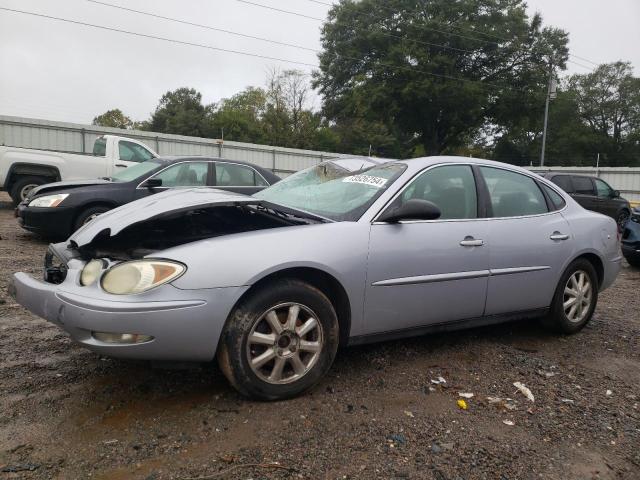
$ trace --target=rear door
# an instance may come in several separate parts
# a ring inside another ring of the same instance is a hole
[[[541,185],[531,176],[496,167],[481,166],[479,169],[485,182],[489,200],[490,217],[488,238],[490,247],[489,258],[490,270],[485,315],[505,314],[544,308],[550,305],[563,266],[571,252],[573,241],[569,225],[560,212],[564,205],[560,196],[555,193],[556,203],[544,194]]]
[[[575,175],[572,178],[572,183],[574,187],[574,194],[571,196],[581,205],[587,209],[599,212],[604,208],[601,201],[597,197],[594,183],[591,177]]]

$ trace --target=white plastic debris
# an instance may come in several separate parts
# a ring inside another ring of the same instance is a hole
[[[606,396],[612,396],[613,392],[611,390],[607,390],[606,392]]]
[[[503,420],[504,425],[513,426],[516,424],[513,421],[507,419]]]
[[[458,392],[458,395],[463,398],[468,399],[475,397],[473,393]]]
[[[575,400],[564,398],[560,400],[562,401],[560,402],[566,403],[573,404]]]
[[[438,379],[431,379],[431,383],[436,384],[442,384],[446,383],[446,380],[441,376],[440,376],[436,378]]]
[[[404,414],[409,417],[414,418],[414,414],[410,411],[406,410],[405,409]]]
[[[529,401],[534,402],[535,400],[534,396],[529,388],[526,387],[523,383],[519,382],[515,382],[514,381],[513,386],[517,388]]]

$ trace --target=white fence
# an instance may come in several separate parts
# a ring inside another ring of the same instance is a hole
[[[278,175],[283,176],[319,163],[325,159],[352,156],[333,153],[286,148],[212,139],[166,134],[136,130],[124,130],[120,129],[50,121],[0,115],[0,145],[81,153],[92,151],[94,141],[97,137],[107,134],[129,137],[141,141],[161,155],[206,155],[234,160],[247,161],[269,169]]]
[[[330,158],[345,157],[352,156],[336,153],[284,148],[237,142],[157,133],[137,130],[129,130],[41,120],[0,115],[0,145],[74,152],[90,152],[97,137],[106,134],[119,135],[134,138],[143,142],[160,154],[169,155],[207,155],[234,160],[248,161],[269,169],[282,177]],[[619,167],[615,168],[569,167],[530,167],[530,170],[541,173],[553,171],[591,175],[599,177],[621,192],[622,196],[633,202],[640,202],[640,168]]]
[[[640,168],[622,167],[603,167],[599,168],[591,167],[529,167],[527,168],[540,174],[548,172],[553,172],[572,173],[599,177],[621,193],[621,196],[634,203],[640,203]]]

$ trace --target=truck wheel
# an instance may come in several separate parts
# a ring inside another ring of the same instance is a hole
[[[11,188],[10,195],[15,205],[16,205],[26,198],[30,191],[39,186],[50,182],[51,180],[45,177],[31,176],[20,176],[16,181]]]
[[[548,316],[543,321],[544,325],[555,331],[567,334],[577,333],[590,321],[596,307],[598,298],[598,277],[592,264],[587,259],[577,259],[568,266],[561,278],[555,293]]]
[[[78,229],[98,216],[110,210],[111,208],[104,206],[93,206],[95,207],[90,207],[81,212],[76,219],[74,226],[74,231],[78,230]]]
[[[339,343],[339,332],[337,316],[331,302],[321,291],[302,281],[292,279],[277,281],[250,294],[230,315],[221,336],[217,353],[218,362],[223,373],[234,387],[243,395],[262,400],[278,400],[292,397],[312,387],[325,375],[333,363]]]

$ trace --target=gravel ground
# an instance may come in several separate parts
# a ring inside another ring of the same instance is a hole
[[[213,364],[180,371],[156,370],[149,365],[103,358],[74,345],[62,331],[25,311],[6,295],[9,274],[22,269],[39,277],[46,243],[18,228],[5,194],[0,196],[0,479],[72,479],[304,478],[537,479],[640,479],[640,296],[638,290],[640,271],[625,266],[613,287],[602,294],[594,319],[582,333],[570,337],[551,335],[530,321],[341,350],[329,375],[311,392],[295,400],[273,403],[250,402],[236,394]],[[519,380],[532,390],[535,400],[531,402],[512,385]],[[465,410],[458,406],[459,392],[473,393]],[[447,383],[432,383],[442,376]]]

